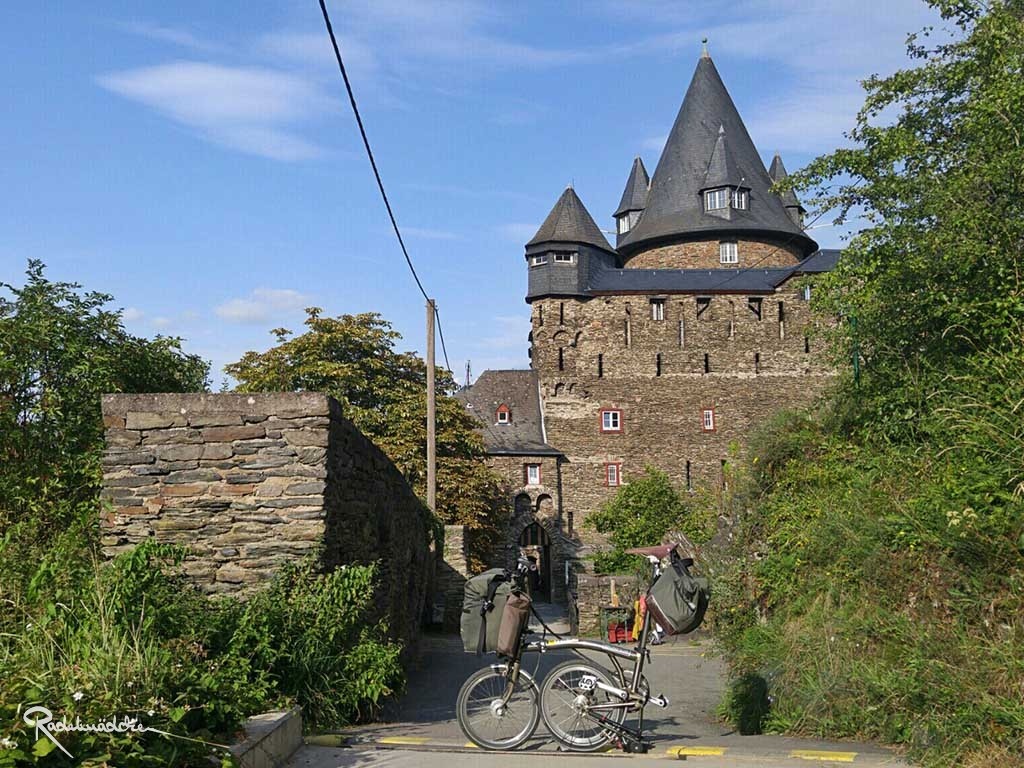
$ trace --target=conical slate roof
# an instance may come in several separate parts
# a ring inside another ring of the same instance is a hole
[[[643,210],[646,206],[649,184],[649,177],[641,158],[637,156],[634,161],[620,203],[613,216],[618,217],[627,212]]]
[[[556,242],[588,244],[609,251],[613,250],[582,202],[570,185],[563,193],[535,235],[525,246],[529,249],[540,244]]]
[[[776,152],[773,158],[769,171],[769,176],[774,183],[786,178],[788,174],[783,164],[780,154]],[[794,207],[803,208],[792,189],[787,189],[780,195],[785,208]]]
[[[717,233],[764,235],[785,239],[811,252],[818,246],[791,219],[778,196],[769,192],[772,182],[736,108],[710,57],[705,54],[700,58],[651,182],[645,210],[636,226],[619,240],[619,251],[628,256],[644,248],[689,235],[713,236]],[[729,175],[738,174],[743,186],[750,190],[748,211],[733,210],[727,219],[705,213],[701,195],[720,134],[720,128],[725,130],[725,156],[734,166]]]

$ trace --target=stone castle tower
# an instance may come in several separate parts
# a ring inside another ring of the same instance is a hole
[[[832,269],[839,252],[821,250],[803,229],[804,210],[793,193],[775,194],[771,186],[787,174],[778,154],[766,169],[709,55],[702,54],[652,178],[636,157],[615,217],[616,247],[611,246],[572,187],[565,190],[526,249],[531,320],[531,371],[487,371],[459,397],[480,420],[493,465],[505,474],[515,499],[509,530],[509,545],[529,548],[540,556],[552,600],[565,600],[570,569],[564,565],[586,554],[599,538],[580,523],[649,465],[667,472],[681,490],[722,486],[734,446],[741,449],[752,430],[783,408],[806,404],[819,393],[832,374],[812,330],[809,303],[813,275]]]

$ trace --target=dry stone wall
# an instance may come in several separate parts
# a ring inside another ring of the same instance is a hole
[[[633,269],[693,269],[748,268],[753,265],[762,268],[773,268],[794,266],[805,257],[804,252],[795,244],[730,238],[723,237],[722,240],[737,243],[738,264],[724,265],[720,263],[719,240],[702,240],[674,243],[644,250],[625,260],[625,267]]]
[[[281,563],[321,550],[324,567],[380,561],[378,604],[396,636],[411,641],[417,633],[432,572],[429,513],[388,458],[343,416],[336,400],[313,392],[248,394],[183,394],[105,395],[102,404],[107,444],[104,459],[102,546],[109,557],[150,538],[183,544],[191,548],[182,570],[207,593],[244,594],[264,585]]]

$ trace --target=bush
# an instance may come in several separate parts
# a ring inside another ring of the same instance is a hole
[[[0,737],[16,745],[0,754],[0,766],[65,760],[45,736],[37,741],[20,716],[26,707],[39,704],[68,719],[94,722],[125,715],[139,716],[143,724],[190,740],[164,737],[158,734],[62,734],[61,742],[75,757],[75,764],[160,765],[202,765],[219,744],[229,743],[245,717],[276,706],[303,705],[308,723],[321,726],[345,725],[374,712],[381,699],[401,687],[403,679],[398,661],[399,647],[387,639],[382,625],[369,624],[374,586],[373,567],[349,567],[319,575],[310,561],[285,567],[268,587],[247,601],[208,598],[170,570],[184,555],[182,548],[149,542],[107,564],[92,560],[83,548],[68,546],[40,569],[47,572],[83,557],[88,567],[73,569],[78,581],[63,588],[61,600],[11,602],[0,636],[0,662],[5,673],[0,683]]]

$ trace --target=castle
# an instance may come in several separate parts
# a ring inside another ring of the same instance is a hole
[[[615,218],[616,246],[612,247],[572,187],[565,190],[525,250],[528,285],[526,300],[532,309],[531,370],[488,370],[457,395],[479,420],[491,463],[514,491],[508,531],[508,552],[520,547],[539,556],[546,599],[566,602],[573,568],[601,538],[581,523],[649,464],[669,474],[678,488],[719,487],[727,478],[727,463],[754,429],[782,409],[810,403],[833,375],[813,331],[809,303],[814,275],[833,269],[840,252],[820,249],[804,230],[804,209],[792,191],[777,194],[771,187],[787,175],[778,153],[766,169],[707,51],[702,54],[652,178],[639,157],[634,160]]]

